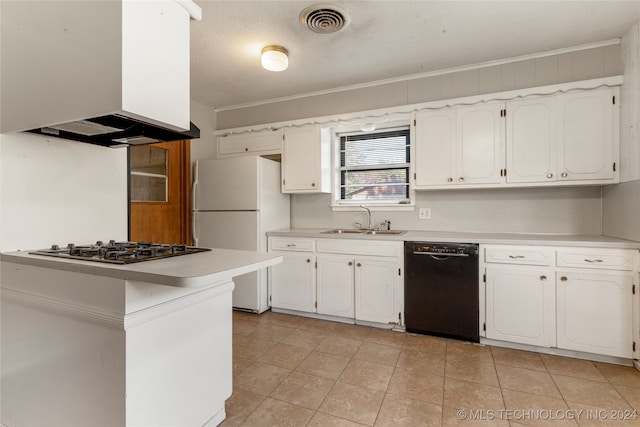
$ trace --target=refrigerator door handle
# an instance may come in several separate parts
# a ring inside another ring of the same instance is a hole
[[[194,246],[198,246],[198,239],[196,229],[196,195],[198,183],[198,161],[196,161],[194,165],[194,180],[192,184],[192,209],[191,228],[193,244]]]
[[[192,227],[192,236],[193,244],[194,246],[198,246],[198,237],[196,231],[196,211],[192,212],[192,219],[191,223]]]

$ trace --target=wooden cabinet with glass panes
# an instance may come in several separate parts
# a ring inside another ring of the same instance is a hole
[[[142,202],[166,202],[168,194],[168,157],[167,150],[149,145],[134,146],[130,148],[130,187],[131,201]]]

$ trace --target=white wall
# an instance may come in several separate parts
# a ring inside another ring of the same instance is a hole
[[[71,242],[80,243],[90,243],[96,240],[127,239],[127,170],[126,149],[112,149],[83,143],[26,134],[1,134],[0,139],[0,250],[31,249],[48,247],[53,243],[64,245]]]

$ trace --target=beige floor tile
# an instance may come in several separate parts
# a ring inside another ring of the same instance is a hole
[[[575,402],[602,408],[616,409],[631,408],[624,399],[611,384],[585,379],[552,374],[553,379],[566,402]]]
[[[233,349],[232,347],[233,354],[250,360],[255,361],[261,357],[275,345],[276,343],[239,335],[234,335],[233,338]]]
[[[614,384],[614,388],[619,392],[628,403],[640,413],[640,388],[618,385]]]
[[[293,346],[288,344],[278,343],[258,359],[259,362],[272,365],[291,370],[295,369],[308,355],[312,351],[306,348]]]
[[[240,318],[232,321],[232,326],[233,334],[242,335],[246,336],[250,334],[256,330],[261,324],[251,319]]]
[[[411,350],[402,350],[397,361],[396,367],[407,370],[414,374],[423,376],[428,375],[433,375],[444,376],[445,368],[445,358],[444,356],[433,353]]]
[[[354,355],[354,359],[368,361],[387,365],[391,366],[395,366],[401,351],[401,349],[397,347],[374,343],[365,341],[362,344]]]
[[[413,399],[400,395],[393,395],[387,394],[384,399],[378,416],[375,423],[375,427],[399,427],[403,426],[410,427],[423,427],[439,426],[442,418],[442,406],[435,404]]]
[[[499,386],[498,380],[494,364],[492,363],[484,363],[478,359],[456,356],[447,356],[446,361],[445,378],[453,378],[488,385]]]
[[[300,324],[299,329],[327,335],[336,327],[338,323],[330,321],[318,319],[310,318],[306,319]]]
[[[524,368],[538,371],[547,372],[547,370],[539,354],[534,352],[513,349],[498,347],[491,347],[494,363],[502,365]]]
[[[270,316],[268,318],[268,323],[276,325],[288,327],[296,329],[302,324],[301,317],[282,313],[270,312]]]
[[[588,379],[596,381],[606,381],[606,379],[599,371],[593,362],[586,360],[572,358],[554,355],[542,354],[540,355],[549,373]]]
[[[334,380],[338,379],[349,362],[350,358],[342,356],[313,351],[305,359],[296,369],[296,371],[318,376]]]
[[[386,329],[372,328],[365,341],[397,347],[402,347],[406,338],[406,334],[401,332],[394,331]]]
[[[364,388],[349,384],[338,382],[329,393],[321,405],[319,410],[334,416],[367,425],[372,426],[375,421],[383,400],[385,393],[380,391]]]
[[[365,425],[351,421],[321,412],[317,411],[306,427],[356,427],[363,426]]]
[[[630,409],[624,409],[602,408],[584,404],[568,401],[567,403],[572,410],[578,415],[576,419],[580,427],[638,427],[640,424],[640,414]]]
[[[271,393],[270,397],[310,409],[316,410],[335,383],[336,381],[316,376],[297,372],[293,372]]]
[[[286,337],[297,330],[292,328],[271,324],[265,324],[259,326],[255,331],[248,335],[248,337],[276,343],[282,341]]]
[[[328,335],[314,350],[317,351],[349,357],[353,356],[357,351],[363,341],[331,335]]]
[[[280,343],[288,344],[305,348],[312,350],[326,338],[328,334],[317,333],[305,330],[298,329],[283,339]]]
[[[278,426],[305,427],[313,415],[313,411],[309,409],[294,405],[274,399],[267,398],[246,420],[243,425],[255,427],[271,427]]]
[[[233,356],[233,360],[232,364],[233,368],[233,376],[235,377],[239,375],[252,365],[255,362],[251,359],[239,356],[235,354]]]
[[[338,380],[342,382],[385,392],[395,368],[390,366],[359,360],[351,360]]]
[[[493,363],[493,358],[490,347],[478,344],[463,341],[451,340],[447,340],[446,345],[446,351],[447,357],[451,356],[472,358],[484,363]]]
[[[604,376],[607,380],[613,384],[640,388],[640,371],[630,366],[626,366],[604,363],[594,362],[597,368]]]
[[[340,336],[346,338],[364,341],[369,334],[372,328],[367,326],[355,325],[339,323],[330,331],[331,335]]]
[[[410,350],[431,352],[437,354],[444,355],[446,351],[446,340],[442,338],[416,334],[407,334],[403,345],[403,349]]]
[[[492,410],[496,412],[505,408],[500,388],[493,386],[469,382],[447,377],[444,382],[444,406],[470,410]]]
[[[487,410],[479,410],[472,412],[469,410],[444,406],[443,410],[442,427],[509,427],[509,421],[503,417],[503,413],[492,413]]]
[[[225,407],[226,417],[224,421],[221,425],[226,427],[240,425],[265,399],[267,397],[248,391],[239,389],[235,389],[232,395],[225,403]]]
[[[568,406],[564,400],[542,396],[511,390],[503,389],[502,392],[506,408],[509,411],[507,416],[516,420],[523,425],[538,426],[576,427],[578,425],[575,420],[574,412],[569,410]]]
[[[444,377],[435,375],[422,376],[413,374],[403,369],[396,368],[390,381],[387,391],[388,394],[393,394],[436,404],[442,404],[444,389]]]
[[[497,373],[501,388],[525,392],[537,395],[561,399],[562,397],[549,373],[522,368],[500,365],[496,365]]]
[[[234,387],[253,392],[267,397],[292,371],[285,369],[270,365],[259,363],[255,363],[236,378],[234,380]]]

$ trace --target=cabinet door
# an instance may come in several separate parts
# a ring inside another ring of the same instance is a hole
[[[629,358],[632,358],[632,275],[606,275],[602,274],[557,272],[557,346],[561,348],[599,354]]]
[[[218,155],[222,156],[229,155],[264,153],[272,153],[281,152],[282,144],[282,138],[280,132],[272,131],[259,132],[239,134],[235,134],[217,137],[218,149]]]
[[[415,134],[416,139],[415,146],[415,187],[419,188],[424,186],[445,185],[454,184],[456,175],[455,170],[456,124],[456,114],[454,109],[445,109],[436,111],[421,112],[416,114]]]
[[[501,183],[500,171],[503,167],[504,161],[504,129],[501,111],[504,107],[504,103],[494,103],[457,108],[457,176],[453,178],[460,184],[487,183]]]
[[[507,165],[507,176],[506,181],[510,183],[556,181],[556,175],[557,97],[546,97],[507,102],[506,126],[507,132],[506,143]]]
[[[569,94],[558,95],[558,171],[560,180],[578,180],[613,179],[614,175],[613,164],[614,160],[613,139],[613,118],[612,89],[595,90]]]
[[[315,312],[315,261],[313,255],[309,253],[283,253],[283,262],[269,268],[270,301],[272,307],[288,309],[309,312]]]
[[[333,255],[317,255],[317,313],[352,318],[354,317],[354,263],[353,258],[349,257]]]
[[[549,347],[555,346],[555,292],[553,270],[546,268],[518,267],[499,267],[489,266],[486,271],[486,337],[490,338],[519,343]]]
[[[383,323],[400,323],[399,315],[401,311],[399,302],[400,264],[397,260],[363,260],[355,259],[355,319]]]
[[[322,181],[322,165],[323,156],[321,152],[321,141],[319,128],[312,126],[313,127],[291,128],[284,129],[284,133],[282,163],[283,192],[317,192],[321,191]]]

